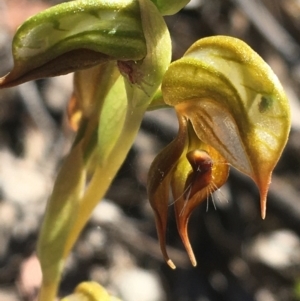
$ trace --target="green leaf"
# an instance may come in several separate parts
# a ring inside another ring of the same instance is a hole
[[[82,151],[80,142],[71,152],[65,161],[57,177],[56,183],[52,195],[49,200],[38,242],[38,254],[43,274],[43,282],[42,289],[40,293],[40,300],[54,300],[56,291],[55,284],[59,282],[64,262],[63,253],[64,255],[64,242],[69,235],[78,212],[81,198],[83,193],[86,179],[86,174],[82,157]]]
[[[261,202],[261,212],[263,219],[265,216],[267,191],[269,187],[272,172],[282,152],[287,140],[290,129],[290,112],[288,100],[278,79],[269,66],[246,43],[231,37],[218,36],[202,39],[192,45],[183,58],[173,63],[167,71],[162,84],[163,97],[167,104],[174,106],[179,113],[190,119],[199,138],[207,144],[212,146],[222,154],[232,165],[252,178],[260,188]]]

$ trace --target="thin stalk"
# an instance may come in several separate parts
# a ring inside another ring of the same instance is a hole
[[[128,110],[122,132],[111,153],[104,165],[98,166],[86,191],[80,202],[79,215],[74,223],[74,227],[68,238],[65,249],[64,258],[66,258],[71,250],[79,235],[85,225],[90,217],[92,211],[103,197],[125,159],[133,143],[140,126],[143,117],[147,106],[142,106],[133,110]]]

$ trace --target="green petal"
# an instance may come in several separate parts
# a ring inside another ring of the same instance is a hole
[[[190,119],[199,138],[216,148],[233,166],[250,176],[260,188],[262,217],[265,217],[266,196],[271,179],[271,174],[282,152],[287,140],[290,128],[290,111],[288,101],[281,85],[278,79],[271,69],[250,47],[240,40],[230,37],[219,36],[202,39],[195,43],[186,53],[184,57],[171,65],[164,78],[162,86],[163,96],[167,104],[175,106],[179,112]]]
[[[27,20],[18,30],[13,41],[14,69],[5,77],[1,79],[0,84],[4,87],[15,85],[22,82],[38,78],[58,75],[93,66],[109,59],[132,60],[138,60],[144,58],[147,52],[138,2],[134,0],[118,0],[106,1],[82,0],[63,3],[48,9]]]

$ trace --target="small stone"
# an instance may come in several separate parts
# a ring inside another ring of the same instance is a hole
[[[246,249],[248,254],[251,258],[261,262],[273,268],[278,269],[282,269],[295,266],[296,265],[300,265],[300,240],[298,236],[293,232],[289,230],[284,229],[276,231],[267,234],[260,235],[260,236],[250,243]]]
[[[12,203],[6,202],[1,202],[0,205],[0,229],[9,229],[13,226],[15,222],[17,217],[16,215],[16,211],[15,207]]]
[[[118,294],[123,301],[162,301],[166,299],[166,297],[162,287],[158,276],[153,272],[148,271],[137,268],[132,268],[124,270],[115,277],[114,281]]]
[[[104,199],[98,204],[94,210],[91,218],[91,222],[96,224],[107,223],[114,223],[122,218],[122,213],[121,211],[116,205],[109,201]]]
[[[20,301],[19,297],[18,297],[17,293],[14,288],[5,287],[7,288],[1,287],[0,292],[0,300],[5,301]]]

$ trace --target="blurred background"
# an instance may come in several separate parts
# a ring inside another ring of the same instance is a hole
[[[291,104],[292,116],[292,128],[288,144],[274,173],[268,200],[267,218],[263,221],[260,217],[258,190],[250,179],[232,169],[228,183],[214,194],[208,205],[204,201],[192,216],[189,228],[190,237],[198,263],[196,269],[191,266],[178,236],[171,206],[167,236],[170,256],[178,267],[174,272],[163,261],[158,245],[153,215],[147,199],[146,189],[147,171],[156,154],[175,137],[177,130],[177,121],[172,110],[166,109],[146,114],[140,131],[126,161],[119,172],[105,199],[98,205],[67,262],[60,291],[61,296],[70,293],[79,282],[89,279],[100,282],[112,293],[127,301],[285,301],[300,300],[300,75],[300,0],[192,0],[188,6],[175,16],[165,18],[172,36],[173,46],[173,59],[179,58],[193,42],[203,37],[215,35],[230,35],[244,40],[269,63],[282,82]],[[67,103],[72,92],[72,74],[55,78],[27,83],[17,87],[0,91],[0,301],[34,301],[42,278],[35,253],[36,242],[47,199],[50,194],[57,171],[73,140],[74,134],[68,125],[65,114]],[[61,1],[39,0],[0,0],[0,72],[2,76],[12,68],[11,44],[14,33],[19,25],[29,16]]]

